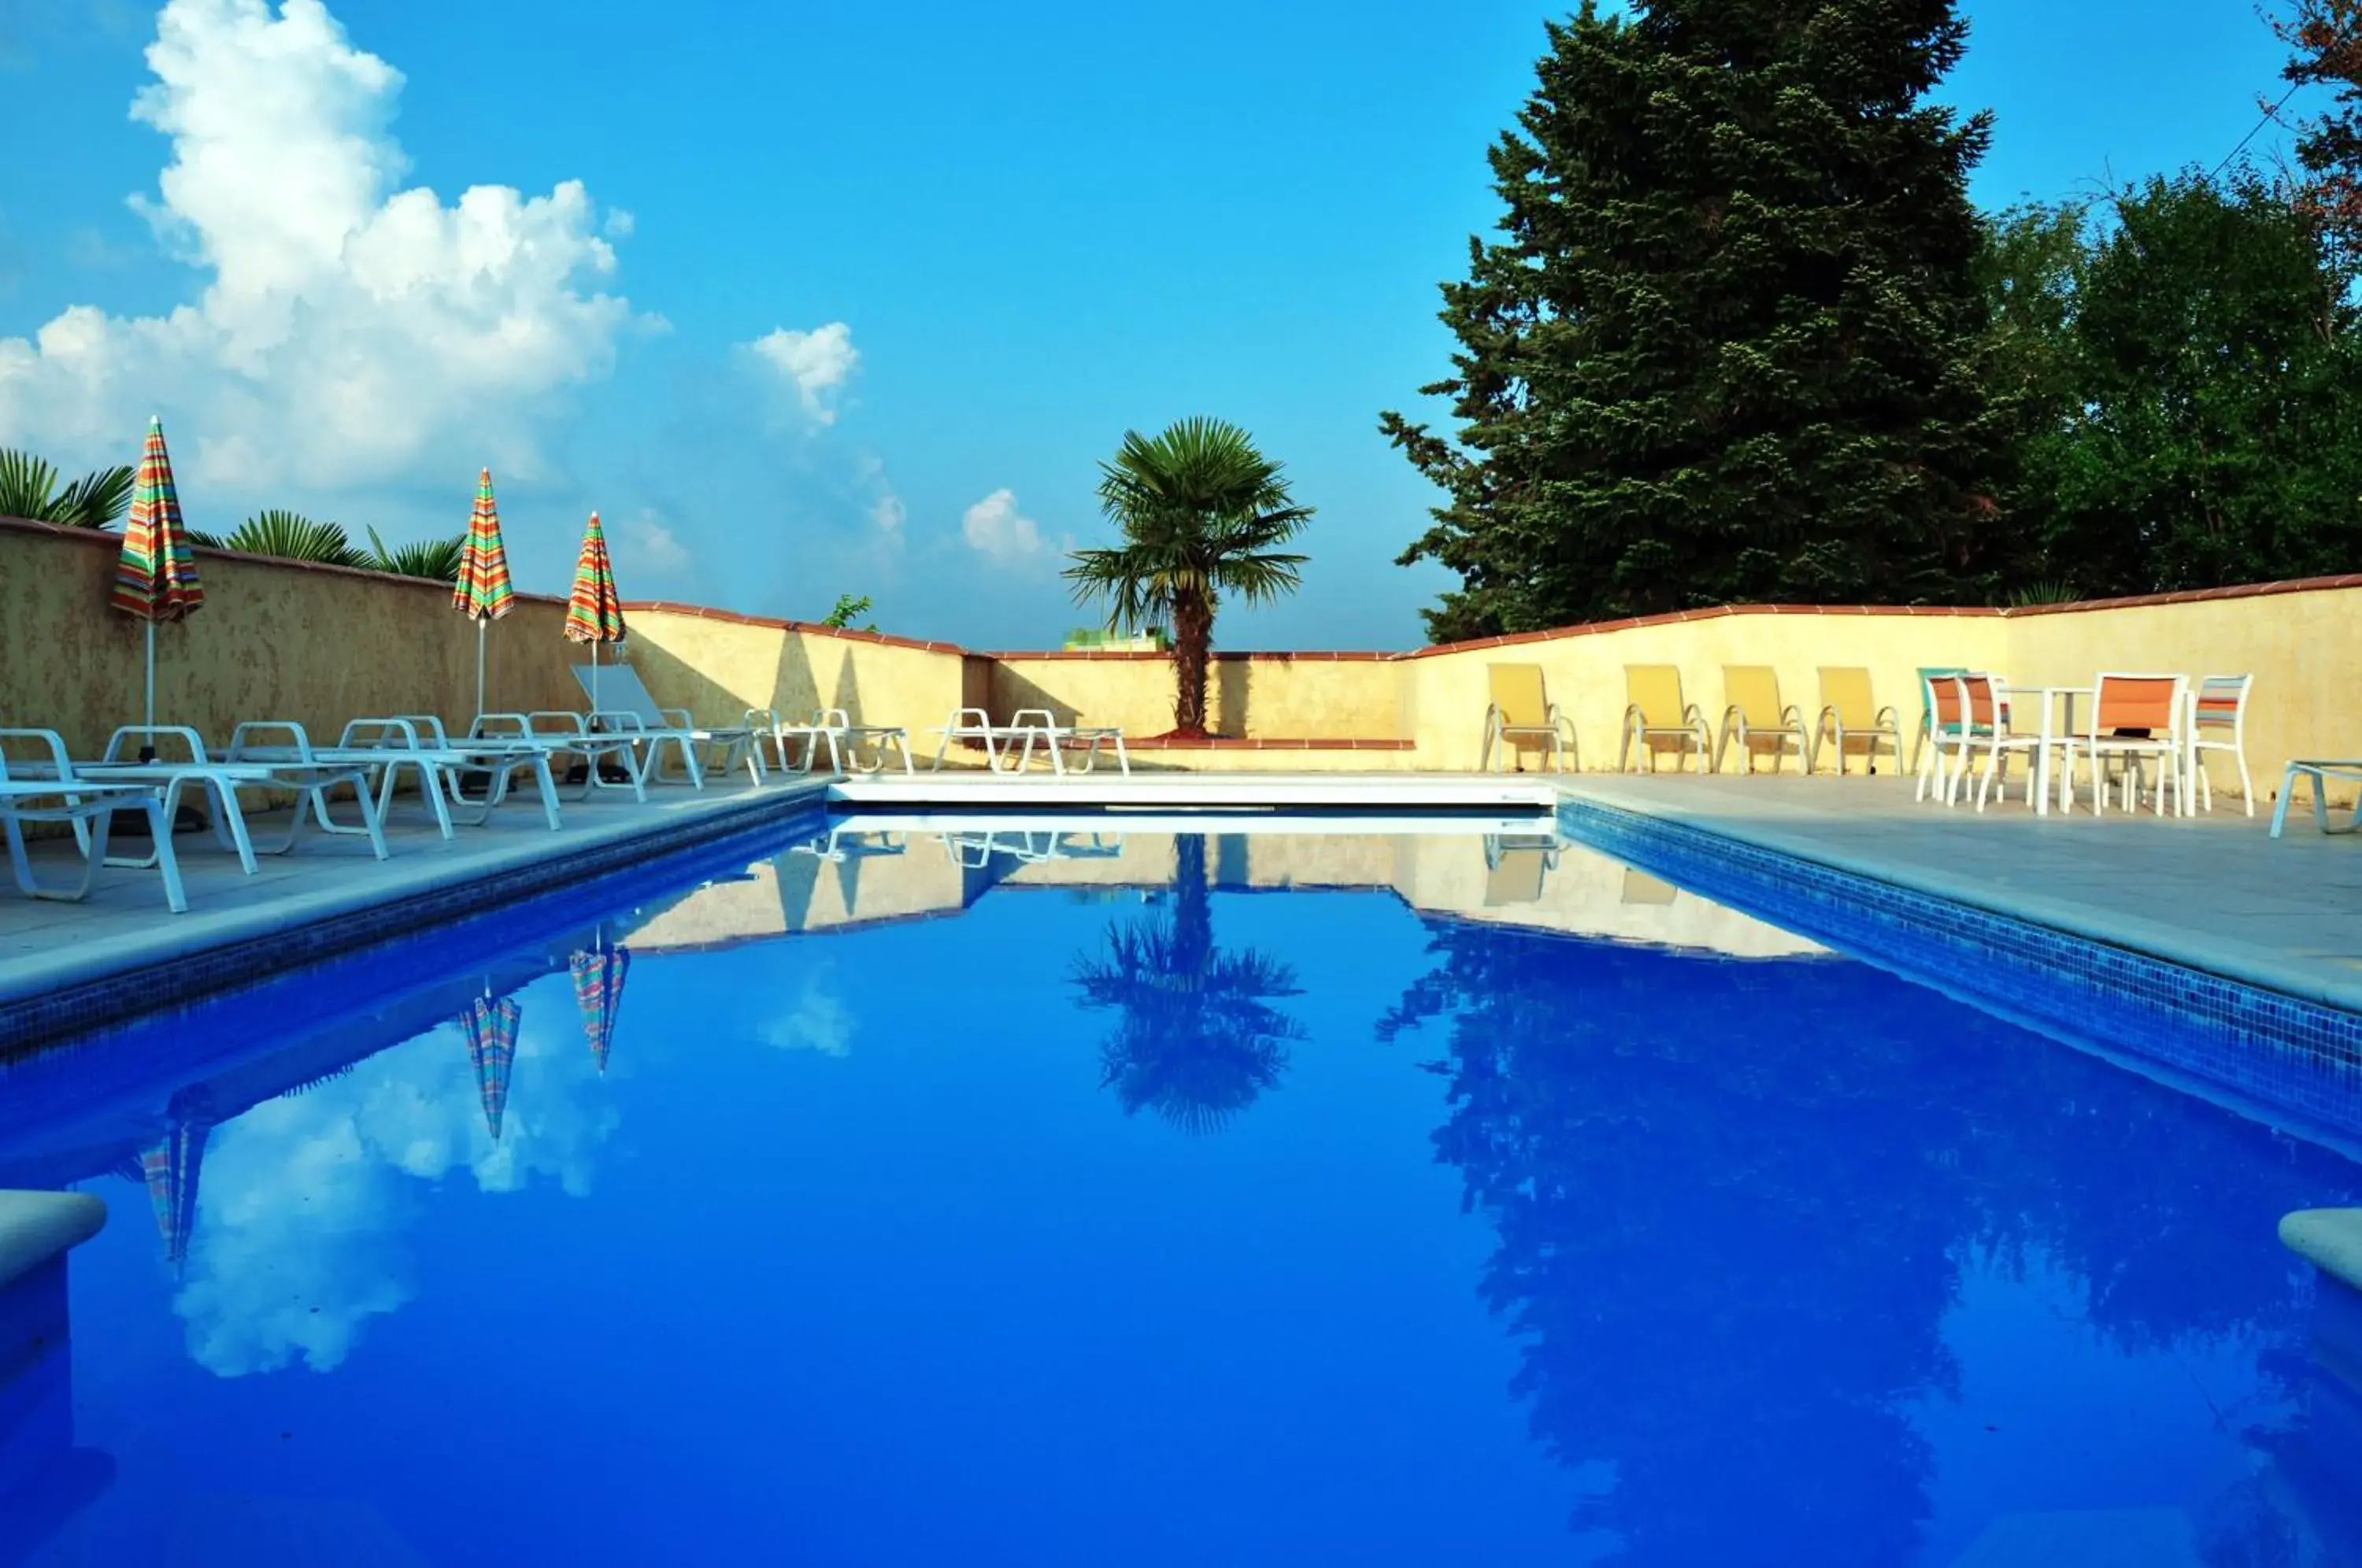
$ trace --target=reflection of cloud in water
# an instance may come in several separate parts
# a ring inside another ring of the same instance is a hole
[[[833,971],[833,965],[823,963],[803,977],[792,1004],[764,1018],[756,1026],[756,1037],[766,1043],[785,1050],[811,1050],[834,1058],[848,1055],[855,1028],[852,1014],[842,999],[823,984]]]
[[[595,1152],[620,1120],[602,1092],[569,1000],[553,989],[525,1008],[502,1138],[495,1143],[486,1127],[476,1077],[458,1027],[447,1024],[359,1064],[352,1073],[298,1095],[264,1103],[214,1132],[207,1146],[195,1237],[175,1309],[186,1321],[192,1358],[223,1377],[282,1368],[300,1356],[314,1371],[332,1371],[349,1353],[366,1319],[395,1311],[413,1295],[405,1235],[417,1206],[416,1180],[433,1182],[463,1169],[485,1193],[522,1190],[535,1176],[550,1177],[573,1197],[589,1192]]]

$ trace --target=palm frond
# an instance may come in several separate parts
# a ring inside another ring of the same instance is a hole
[[[80,527],[105,528],[119,519],[128,506],[136,481],[136,470],[127,465],[99,469],[61,487],[61,473],[47,460],[27,451],[0,447],[0,514]]]
[[[137,469],[128,464],[92,471],[69,485],[57,496],[55,521],[94,529],[106,529],[120,522],[129,508],[136,486]]]
[[[390,550],[372,526],[368,531],[371,550],[358,563],[386,573],[450,583],[457,582],[466,546],[465,533],[441,539],[415,541]]]
[[[320,522],[284,509],[269,509],[251,516],[218,543],[218,548],[316,563],[352,567],[366,564],[365,558],[353,546],[342,526],[333,522]]]
[[[55,499],[58,473],[52,464],[27,451],[0,447],[0,516],[11,516],[45,522]]]

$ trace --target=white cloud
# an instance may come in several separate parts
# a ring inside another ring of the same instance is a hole
[[[538,469],[537,429],[570,387],[604,376],[633,315],[626,300],[600,290],[616,264],[585,187],[570,181],[534,198],[504,186],[473,186],[448,207],[429,189],[396,189],[406,161],[388,129],[403,79],[387,62],[356,47],[320,1],[168,0],[145,58],[156,80],[138,94],[131,112],[171,138],[157,197],[133,201],[164,243],[211,277],[196,302],[153,317],[116,317],[88,304],[69,307],[28,338],[0,339],[0,429],[72,462],[130,452],[146,415],[163,411],[186,469],[223,485],[348,486],[387,477],[447,447],[524,476]]]
[[[221,1377],[281,1369],[300,1359],[314,1371],[333,1371],[358,1343],[369,1319],[396,1311],[414,1295],[405,1234],[427,1186],[464,1171],[485,1194],[518,1191],[538,1175],[577,1198],[590,1191],[594,1155],[621,1120],[572,1021],[572,1000],[560,977],[526,996],[500,1141],[491,1139],[468,1050],[456,1025],[444,1025],[359,1064],[351,1074],[259,1106],[212,1132],[205,1148],[187,1270],[173,1306],[186,1324],[189,1353]]]
[[[832,425],[836,417],[835,400],[859,364],[859,355],[853,344],[848,325],[836,321],[809,332],[778,327],[745,347],[772,368],[792,387],[804,417],[819,425]]]
[[[967,545],[999,564],[1015,565],[1041,557],[1048,547],[1035,520],[1021,514],[1012,491],[1002,487],[967,508],[963,517],[962,535]]]
[[[764,1018],[756,1025],[756,1037],[766,1043],[783,1050],[809,1050],[838,1059],[849,1055],[854,1028],[852,1014],[842,1000],[823,986],[828,970],[824,966],[820,972],[805,977],[793,1007]]]
[[[602,230],[607,238],[619,240],[628,238],[636,231],[636,218],[630,211],[621,208],[612,208],[607,211]]]
[[[868,515],[871,525],[885,541],[897,548],[902,544],[908,508],[899,497],[889,493],[878,497],[870,507]]]
[[[625,522],[620,529],[624,554],[631,564],[661,572],[679,570],[689,563],[690,554],[673,530],[654,512],[644,508],[637,516]]]

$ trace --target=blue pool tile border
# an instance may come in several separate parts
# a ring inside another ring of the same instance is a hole
[[[429,926],[733,836],[772,830],[825,811],[825,803],[804,790],[756,794],[730,806],[652,823],[643,831],[601,838],[571,850],[181,955],[171,960],[0,1001],[0,1043],[14,1055],[416,932]]]
[[[1560,826],[1572,837],[1683,888],[2047,1032],[2228,1090],[2243,1100],[2295,1116],[2348,1139],[2362,1134],[2362,1015],[2015,916],[1963,903],[1748,842],[1710,828],[1573,798],[1560,808]]]

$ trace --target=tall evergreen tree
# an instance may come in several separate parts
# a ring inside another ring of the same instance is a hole
[[[1472,240],[1470,276],[1445,286],[1442,317],[1461,341],[1452,376],[1421,391],[1453,399],[1456,441],[1388,412],[1380,427],[1450,498],[1403,562],[1433,558],[1463,579],[1427,620],[1445,638],[1730,601],[1944,601],[1989,594],[2002,548],[1987,499],[1998,436],[1976,377],[1978,225],[1964,183],[1988,140],[1988,116],[1960,120],[1926,97],[1962,54],[1967,32],[1950,0],[1639,0],[1621,17],[1586,0],[1573,18],[1551,27],[1535,94],[1489,156],[1505,210],[1496,240]]]

